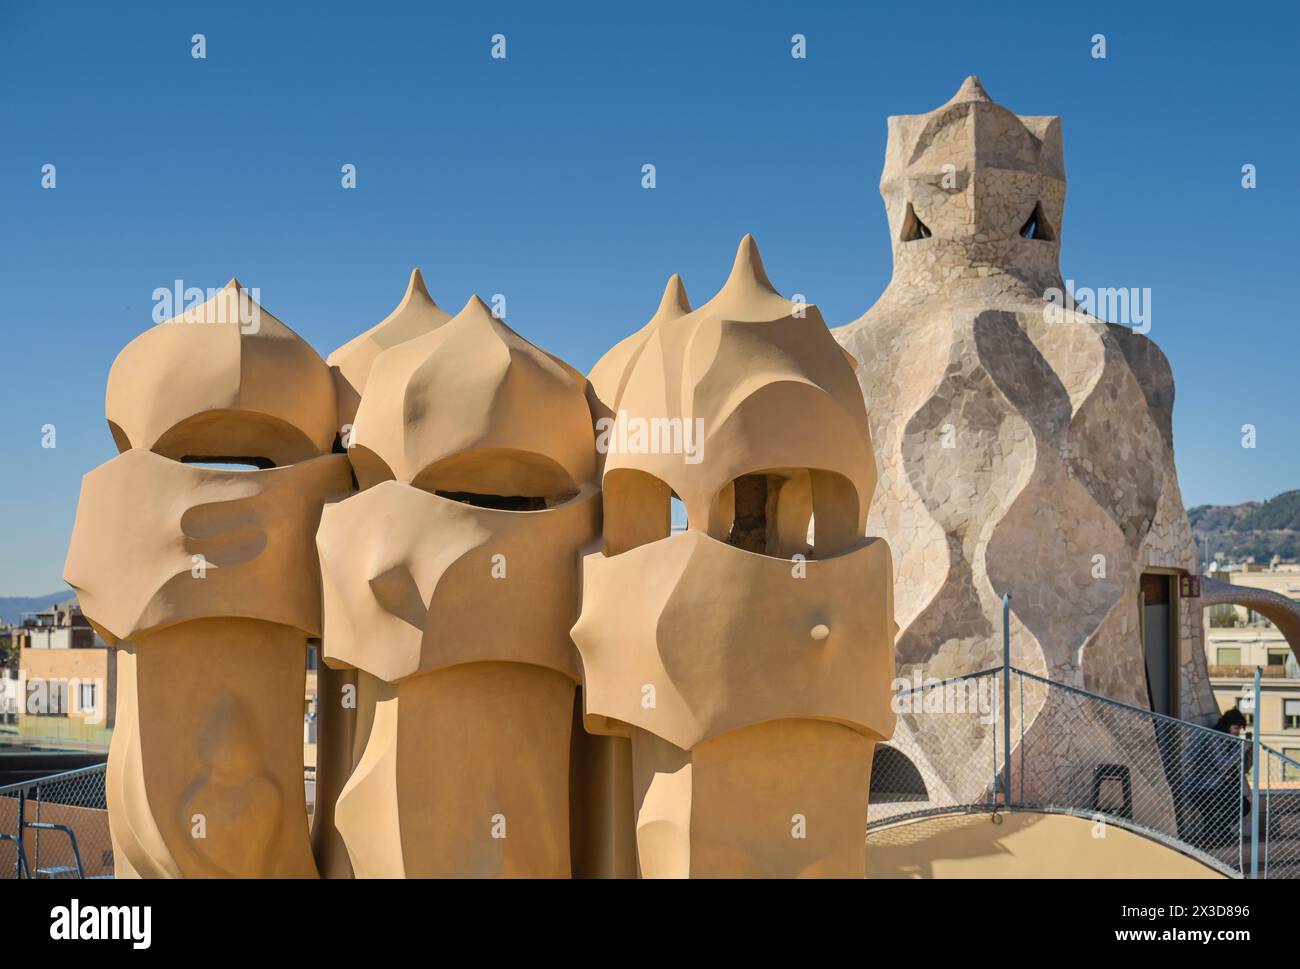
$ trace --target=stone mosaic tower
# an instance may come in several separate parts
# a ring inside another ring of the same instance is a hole
[[[951,101],[924,115],[890,117],[882,189],[893,246],[894,273],[886,291],[862,318],[833,332],[857,359],[882,481],[870,509],[868,533],[886,536],[894,552],[899,672],[945,677],[1001,665],[1001,593],[1012,592],[1013,662],[1028,671],[1147,707],[1138,584],[1145,567],[1196,570],[1195,550],[1177,483],[1172,450],[1173,381],[1167,359],[1146,335],[1046,301],[1065,290],[1059,267],[1066,185],[1059,118],[1019,116],[992,101],[975,78],[968,78]],[[962,760],[985,748],[988,727],[971,719],[969,744],[954,746],[929,734],[926,717],[901,717],[895,742],[932,778],[964,777],[977,789],[990,771],[962,771]],[[1183,716],[1194,719],[1211,708],[1199,638],[1199,610],[1188,609],[1181,632]],[[1047,715],[1030,695],[1025,719]],[[975,789],[949,792],[956,800],[977,795]]]

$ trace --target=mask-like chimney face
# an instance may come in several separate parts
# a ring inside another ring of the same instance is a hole
[[[976,78],[970,77],[949,102],[928,114],[889,117],[886,161],[881,183],[893,241],[895,282],[931,294],[956,279],[1007,274],[1040,291],[1059,282],[1059,243],[1064,206],[1065,182],[1059,117],[1018,116],[992,101]]]
[[[107,416],[121,454],[85,476],[65,570],[88,618],[118,650],[117,725],[108,765],[108,799],[118,875],[166,876],[314,876],[302,779],[302,707],[307,640],[321,636],[319,572],[314,537],[324,501],[351,489],[347,458],[329,452],[335,433],[334,389],[328,368],[314,350],[233,282],[206,303],[147,331],[126,347],[112,367],[106,399]],[[201,466],[214,464],[246,465],[248,471]],[[203,837],[194,835],[196,818],[202,818]]]
[[[332,664],[350,666],[379,681],[380,693],[362,757],[338,800],[335,819],[357,875],[568,874],[569,743],[578,670],[569,631],[578,612],[580,548],[598,536],[600,508],[591,419],[582,375],[517,335],[475,296],[459,314],[428,333],[379,353],[370,369],[349,452],[362,492],[325,510],[318,538],[324,575],[327,657]],[[507,834],[494,835],[492,818],[499,814]]]
[[[324,499],[350,489],[346,458],[329,455],[335,432],[334,392],[328,367],[308,344],[232,282],[206,303],[145,331],[121,351],[110,372],[105,404],[109,422],[122,454],[86,476],[66,570],[67,578],[82,598],[82,607],[110,641],[132,638],[190,618],[238,616],[283,624],[314,637],[320,634],[319,587],[310,573],[286,591],[273,589],[266,578],[315,561],[314,533]],[[207,464],[245,465],[249,470],[203,467]]]
[[[680,279],[671,279],[658,312],[647,326],[615,347],[595,367],[590,378],[605,421],[596,447],[605,455],[605,549],[612,554],[667,535],[669,493],[682,501],[690,530],[761,553],[786,557],[795,553],[825,557],[854,545],[861,536],[876,477],[867,419],[850,360],[835,343],[815,306],[791,303],[772,288],[752,238],[744,238],[725,287],[700,309],[691,312]],[[815,510],[818,524],[815,549],[807,541],[809,518]],[[765,527],[760,535],[754,518],[761,509]]]
[[[611,350],[592,372],[604,463],[604,547],[584,558],[582,614],[572,633],[582,657],[588,726],[631,737],[639,864],[644,875],[850,873],[863,870],[862,825],[872,744],[891,733],[892,621],[890,559],[886,544],[863,537],[864,516],[876,481],[867,417],[850,360],[832,339],[816,307],[790,303],[772,288],[752,240],[745,237],[726,285],[709,303],[691,312],[679,279],[671,280],[659,311],[646,327]],[[818,817],[813,840],[790,838],[792,814]],[[678,496],[689,519],[684,533],[670,532],[670,501]]]
[[[208,301],[148,330],[125,347],[111,368],[106,397],[107,418],[120,451],[140,447],[178,461],[244,463],[263,468],[292,464],[329,452],[336,433],[335,393],[329,370],[314,349],[280,321],[256,304],[234,279]]]
[[[429,333],[376,360],[370,378],[374,388],[358,409],[355,443],[350,452],[362,488],[393,478],[434,493],[496,495],[530,500],[526,511],[553,505],[578,493],[581,483],[593,481],[595,461],[590,421],[581,374],[521,338],[474,296],[458,316]]]

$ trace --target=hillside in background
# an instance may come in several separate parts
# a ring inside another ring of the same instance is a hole
[[[0,621],[15,625],[19,622],[22,613],[40,611],[45,609],[57,602],[61,602],[74,597],[74,593],[69,588],[51,594],[35,597],[0,597]]]
[[[1226,560],[1239,561],[1251,555],[1258,562],[1267,563],[1275,553],[1285,559],[1300,559],[1300,489],[1281,493],[1267,502],[1248,502],[1236,505],[1204,505],[1188,509],[1188,515],[1198,546],[1198,554],[1204,556],[1207,550],[1211,559],[1220,552]]]

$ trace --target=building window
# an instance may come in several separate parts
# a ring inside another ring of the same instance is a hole
[[[1241,647],[1219,647],[1217,651],[1217,665],[1224,666],[1237,666],[1241,665]]]
[[[1284,760],[1282,773],[1284,781],[1300,781],[1300,768]],[[1282,754],[1291,760],[1300,761],[1300,748],[1283,748]]]
[[[83,712],[93,712],[97,710],[97,684],[93,683],[82,683],[80,686],[80,704],[79,709]]]
[[[1267,665],[1272,666],[1285,666],[1290,653],[1290,649],[1278,649],[1270,648],[1267,652]]]
[[[1284,699],[1284,703],[1283,729],[1290,730],[1295,730],[1300,729],[1300,699]]]

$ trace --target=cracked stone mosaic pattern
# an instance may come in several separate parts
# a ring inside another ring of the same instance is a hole
[[[893,242],[894,272],[888,288],[865,316],[832,332],[857,359],[880,473],[866,532],[886,538],[894,552],[898,675],[953,676],[1002,664],[1002,592],[1011,592],[1012,660],[1020,668],[1140,707],[1149,706],[1140,634],[1139,583],[1144,567],[1196,570],[1195,547],[1180,496],[1172,451],[1173,378],[1166,358],[1151,340],[1134,330],[1046,302],[1049,289],[1065,290],[1058,264],[1066,185],[1060,118],[1020,116],[993,102],[975,78],[968,78],[951,101],[927,114],[891,118],[881,187]],[[965,758],[988,747],[990,726],[968,717],[968,736],[955,744],[953,717],[900,716],[894,744],[937,774],[956,779]],[[1201,721],[1214,713],[1200,640],[1200,608],[1181,609],[1181,716]],[[1045,729],[1054,709],[1049,698],[1025,694],[1026,730]],[[965,797],[987,784],[990,770],[965,770]]]

